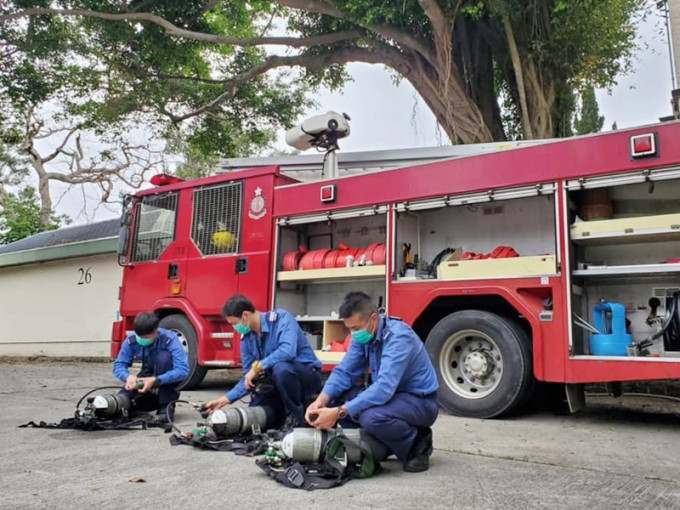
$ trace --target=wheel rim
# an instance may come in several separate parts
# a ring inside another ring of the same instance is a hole
[[[455,333],[446,340],[440,352],[439,363],[441,376],[448,387],[456,394],[467,399],[479,399],[487,396],[495,390],[500,383],[503,373],[503,357],[495,341],[489,336],[479,330],[463,330]]]
[[[188,356],[189,352],[189,349],[188,342],[182,331],[181,331],[177,329],[173,329],[170,331],[173,331],[178,337],[182,346],[182,347],[187,354]]]

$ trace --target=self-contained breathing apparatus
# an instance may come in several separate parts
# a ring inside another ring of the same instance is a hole
[[[109,393],[101,392],[103,390],[120,390],[119,386],[104,386],[88,391],[78,400],[73,417],[64,419],[57,423],[30,422],[19,427],[27,427],[74,429],[88,430],[143,429],[150,427],[168,427],[168,425],[160,423],[153,415],[136,411],[134,400],[122,393]],[[143,384],[139,383],[135,389],[141,389]],[[85,400],[85,405],[81,407]]]

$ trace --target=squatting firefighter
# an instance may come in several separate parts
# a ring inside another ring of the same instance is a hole
[[[129,335],[123,343],[113,367],[113,374],[126,384],[120,392],[126,394],[135,404],[135,409],[141,411],[156,411],[160,421],[165,421],[168,413],[172,420],[174,408],[166,413],[167,405],[180,397],[178,386],[190,373],[187,356],[177,335],[172,331],[159,327],[159,317],[153,312],[142,312],[137,315],[134,321],[134,333]],[[135,359],[142,361],[141,371],[136,375],[130,374],[129,368]],[[138,390],[138,383],[143,385]]]
[[[359,426],[381,442],[404,463],[402,468],[408,472],[427,471],[432,450],[432,432],[430,428],[438,414],[437,393],[438,383],[436,373],[422,342],[415,332],[401,320],[380,314],[368,295],[360,291],[347,294],[339,310],[340,315],[352,336],[350,347],[343,359],[334,369],[318,397],[307,409],[305,417],[310,425],[323,429],[330,429],[339,422],[344,427]],[[367,368],[371,371],[372,383],[364,390],[355,383],[364,376]]]
[[[218,409],[238,400],[255,388],[257,379],[264,377],[269,381],[270,391],[255,391],[249,406],[267,406],[272,408],[277,416],[277,422],[292,426],[305,426],[304,416],[305,408],[318,394],[321,387],[321,377],[319,371],[322,365],[314,353],[307,339],[292,314],[282,309],[275,309],[268,312],[258,312],[251,301],[243,295],[233,295],[224,305],[222,314],[241,336],[241,353],[243,368],[243,377],[226,395],[210,402],[205,406],[211,410]]]

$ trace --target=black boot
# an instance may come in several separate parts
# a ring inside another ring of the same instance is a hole
[[[156,418],[158,422],[163,423],[169,423],[169,421],[174,421],[174,414],[175,408],[174,404],[169,406],[166,404],[164,405],[160,405],[156,413]]]
[[[429,469],[429,458],[433,451],[432,430],[428,427],[423,427],[418,429],[418,433],[412,445],[407,459],[403,467],[404,471],[409,472],[422,472]]]

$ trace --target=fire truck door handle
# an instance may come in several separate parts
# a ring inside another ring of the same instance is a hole
[[[168,269],[168,279],[174,279],[178,278],[178,268],[179,270],[178,264],[169,264]]]
[[[247,273],[248,265],[248,259],[246,258],[238,258],[236,261],[236,274],[245,274]]]

